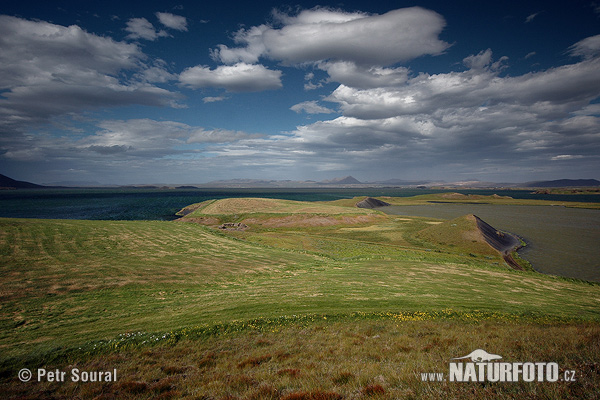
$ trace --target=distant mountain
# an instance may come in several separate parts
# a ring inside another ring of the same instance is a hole
[[[15,180],[4,175],[0,174],[0,188],[42,188],[45,186],[35,184],[28,182]]]
[[[45,187],[46,186],[63,187],[102,187],[103,185],[97,181],[84,181],[74,180],[71,180],[67,181],[48,182],[44,182]]]
[[[541,181],[528,182],[523,185],[526,187],[538,187],[547,188],[570,187],[579,187],[600,186],[600,181],[593,179],[559,179],[561,180]]]
[[[331,184],[337,185],[358,184],[362,184],[362,182],[358,181],[358,180],[351,176],[345,176],[347,177],[340,178],[336,178],[329,180],[325,180],[318,183],[323,184],[324,184],[333,185]]]
[[[425,180],[415,181],[406,180],[400,179],[388,179],[388,180],[372,182],[374,183],[382,185],[391,186],[409,186],[428,185],[432,183],[432,181]],[[442,182],[437,182],[437,184],[444,183]]]
[[[211,181],[207,183],[198,185],[195,186],[202,187],[215,187],[238,188],[263,188],[278,187],[277,182],[279,181],[273,181],[250,179],[232,179],[228,180],[223,180]]]

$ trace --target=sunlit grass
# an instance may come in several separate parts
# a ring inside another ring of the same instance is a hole
[[[239,209],[218,209],[200,224],[187,222],[206,215],[201,211],[218,202],[205,202],[179,222],[0,219],[0,312],[1,384],[14,396],[52,393],[58,396],[92,398],[103,394],[123,398],[264,398],[283,399],[340,398],[514,398],[525,390],[540,398],[577,398],[598,391],[600,285],[510,269],[497,254],[460,242],[444,243],[419,231],[449,233],[441,221],[424,218],[387,216],[377,212],[349,208],[343,205],[268,202],[269,210],[257,208],[258,203],[243,199]],[[581,372],[581,380],[572,385],[520,384],[505,386],[426,384],[416,379],[421,372],[443,372],[450,358],[465,355],[478,346],[516,361],[552,361]],[[119,368],[120,382],[104,385],[21,385],[14,376],[18,368],[44,365],[58,369],[76,365],[84,369]],[[213,226],[225,222],[248,222],[246,231],[224,231]],[[240,213],[242,207],[252,207],[254,212]],[[471,228],[456,226],[458,233]]]
[[[49,220],[2,220],[2,306],[0,340],[5,356],[52,351],[54,347],[72,346],[98,338],[111,338],[125,331],[155,331],[157,327],[176,329],[198,324],[224,322],[256,316],[269,318],[297,314],[396,311],[434,311],[449,307],[461,311],[477,310],[516,313],[526,312],[597,319],[600,287],[532,273],[510,271],[496,260],[358,240],[337,237],[334,233],[313,235],[298,233],[303,249],[286,250],[275,247],[277,241],[261,245],[229,237],[222,233],[199,225],[170,222],[57,221]],[[290,232],[277,240],[292,239]]]

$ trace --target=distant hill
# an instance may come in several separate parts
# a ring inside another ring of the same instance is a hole
[[[559,179],[561,180],[541,181],[528,182],[523,185],[526,187],[539,187],[548,188],[571,187],[579,187],[600,186],[600,181],[593,179],[575,179],[577,180],[569,179]]]
[[[0,188],[43,188],[44,186],[28,182],[15,180],[4,175],[0,174]]]
[[[332,184],[338,185],[338,184],[342,185],[349,184],[362,184],[362,182],[358,181],[358,180],[351,176],[345,176],[347,177],[340,178],[336,178],[329,180],[325,180],[318,183],[331,185]]]
[[[374,183],[382,185],[391,186],[409,186],[428,185],[432,183],[432,181],[426,180],[415,180],[393,179],[387,179],[389,180],[378,181],[372,182]],[[439,182],[440,181],[436,182],[440,184],[445,182]]]
[[[278,187],[278,181],[273,181],[250,179],[232,179],[228,180],[223,180],[211,181],[204,184],[194,185],[200,187],[215,187],[238,188],[265,188]]]

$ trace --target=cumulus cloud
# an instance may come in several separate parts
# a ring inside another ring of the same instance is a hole
[[[349,71],[357,74],[354,82],[344,75],[343,81],[326,100],[338,103],[342,116],[329,121],[321,121],[297,128],[292,137],[286,139],[304,151],[306,163],[308,157],[327,157],[328,162],[348,158],[356,168],[363,162],[365,166],[375,157],[390,167],[424,171],[426,165],[444,165],[444,170],[456,174],[466,173],[476,165],[478,173],[493,174],[496,170],[499,177],[509,171],[517,171],[524,166],[549,168],[543,163],[549,160],[560,161],[588,160],[592,166],[600,150],[600,121],[597,104],[589,104],[600,94],[600,58],[589,58],[580,62],[517,76],[502,76],[506,58],[495,59],[489,49],[463,59],[466,71],[415,75],[400,70],[390,74],[399,78],[388,83],[371,81],[373,70],[357,69],[356,65],[331,64],[350,76]],[[330,68],[333,79],[335,69]]]
[[[169,36],[167,32],[163,30],[156,30],[152,24],[147,19],[143,18],[133,18],[128,20],[125,30],[130,33],[127,36],[128,39],[143,39],[153,41],[160,37],[164,37]]]
[[[445,21],[438,13],[418,7],[394,10],[381,15],[371,15],[363,13],[352,13],[322,8],[301,11],[297,16],[275,13],[282,27],[263,25],[238,31],[234,37],[235,43],[242,46],[231,48],[223,44],[213,51],[213,57],[225,63],[244,62],[256,62],[263,56],[288,64],[325,61],[348,61],[364,66],[389,65],[423,56],[442,54],[450,45],[437,38],[445,25]]]
[[[160,22],[160,23],[169,28],[181,31],[187,31],[187,20],[185,17],[169,13],[161,12],[157,12],[156,15]]]
[[[230,66],[226,65],[211,69],[206,66],[197,66],[185,69],[179,76],[180,84],[193,88],[205,88],[209,87],[222,88],[232,92],[253,92],[278,89],[282,87],[281,78],[282,72],[278,70],[271,70],[261,65],[257,65],[242,63],[238,63]]]
[[[170,91],[152,85],[149,79],[123,81],[121,73],[125,71],[135,71],[142,74],[147,67],[144,63],[146,56],[137,45],[117,41],[89,33],[74,25],[67,27],[40,21],[31,21],[9,16],[0,16],[0,89],[4,91],[0,100],[0,122],[6,129],[9,125],[15,129],[29,123],[46,121],[52,117],[96,107],[136,104],[162,106],[171,104],[178,96]]]
[[[304,101],[306,102],[299,103],[289,108],[293,111],[297,113],[305,112],[309,114],[325,114],[334,113],[335,111],[323,106],[321,106],[315,101]]]
[[[339,103],[345,115],[366,119],[373,118],[384,118],[399,115],[434,113],[439,110],[469,107],[477,108],[494,106],[500,104],[510,105],[525,112],[539,113],[549,117],[558,117],[585,105],[599,94],[600,88],[600,60],[594,59],[575,64],[553,68],[542,72],[513,77],[499,77],[498,62],[492,62],[490,52],[486,51],[476,56],[470,56],[465,59],[465,64],[472,67],[466,71],[437,74],[421,74],[408,80],[405,85],[397,87],[380,87],[362,90],[341,84],[327,99]]]

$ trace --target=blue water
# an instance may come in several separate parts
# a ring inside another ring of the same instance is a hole
[[[261,197],[307,201],[325,201],[364,196],[392,196],[403,197],[433,193],[447,192],[449,190],[408,189],[388,188],[333,189],[331,188],[289,189],[128,189],[25,189],[0,191],[0,217],[59,219],[122,220],[171,220],[176,218],[175,213],[185,206],[206,200],[233,197]],[[458,190],[463,194],[506,195],[514,198],[571,201],[585,201],[600,202],[600,195],[534,195],[528,190]]]

